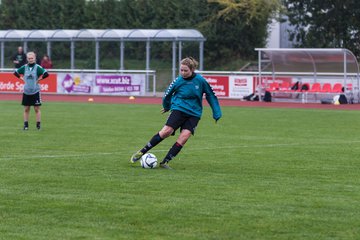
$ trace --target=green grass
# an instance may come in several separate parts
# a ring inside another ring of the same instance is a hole
[[[359,177],[360,131],[360,111],[258,108],[223,107],[224,117],[215,126],[209,107],[205,108],[204,115],[195,134],[171,164],[175,171],[160,169],[149,170],[128,164],[130,156],[147,142],[164,124],[166,116],[159,114],[161,106],[84,103],[67,103],[47,102],[42,106],[43,120],[43,130],[35,131],[34,114],[32,110],[29,132],[22,132],[22,108],[18,102],[1,101],[0,131],[2,137],[0,153],[0,239],[221,239],[359,239],[360,183]],[[151,151],[161,160],[175,140],[172,136]]]

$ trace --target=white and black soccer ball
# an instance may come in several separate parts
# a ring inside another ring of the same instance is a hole
[[[157,158],[154,154],[150,153],[148,153],[144,154],[141,158],[141,161],[140,161],[142,168],[144,168],[151,169],[156,167],[157,165]]]

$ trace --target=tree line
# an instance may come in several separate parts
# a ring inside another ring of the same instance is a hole
[[[121,29],[139,29],[193,28],[200,31],[206,38],[205,47],[205,64],[208,66],[225,63],[231,59],[242,58],[247,59],[256,56],[254,48],[265,46],[268,33],[267,28],[269,22],[279,8],[279,0],[166,0],[42,0],[2,0],[0,11],[0,29]],[[169,53],[166,47],[152,46],[152,57],[161,57]],[[135,43],[131,50],[134,56],[142,57],[143,49],[138,50]],[[62,51],[61,46],[57,46],[55,50],[56,54],[67,54],[67,51]],[[104,50],[105,54],[111,54],[112,45],[108,42],[108,51]],[[197,50],[188,49],[189,52],[198,52],[198,46],[188,46]],[[93,51],[91,47],[82,51]]]
[[[300,1],[294,0],[284,0],[283,3],[286,11],[285,13],[294,29],[290,31],[290,40],[294,41],[296,47],[321,48],[345,48],[350,49],[359,59],[360,53],[360,1],[356,0],[304,0]]]
[[[266,46],[266,40],[268,36],[268,28],[270,21],[274,18],[281,20],[285,16],[294,28],[289,30],[290,36],[296,47],[326,47],[347,48],[354,52],[357,57],[360,53],[360,1],[354,0],[304,0],[300,1],[292,0],[60,0],[2,0],[0,7],[0,29],[112,29],[138,29],[194,28],[198,30],[206,37],[205,48],[205,65],[210,68],[234,59],[250,59],[257,56],[254,48]],[[155,58],[161,58],[170,54],[168,48],[155,44],[152,48],[151,56]],[[144,52],[143,48],[139,48],[137,43],[133,43],[128,49],[133,57],[143,58]],[[114,43],[106,43],[101,53],[109,57],[118,55],[118,52],[113,53]],[[93,47],[88,47],[88,43],[80,43],[85,47],[76,54],[83,57],[93,54]],[[58,43],[53,51],[60,57],[67,57],[68,52],[62,49],[69,47]],[[198,46],[184,46],[184,52],[198,53]]]

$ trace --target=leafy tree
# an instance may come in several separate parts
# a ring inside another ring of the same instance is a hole
[[[14,0],[4,0],[1,2],[0,17],[0,28],[4,29],[75,29],[84,28],[85,21],[84,16],[84,9],[86,0],[79,0],[75,1],[71,0],[64,0],[60,1],[56,0],[34,0],[30,1]]]
[[[209,6],[209,11],[207,20],[201,23],[200,27],[202,31],[207,37],[206,48],[208,61],[219,64],[219,59],[225,61],[237,58],[252,58],[255,54],[254,48],[264,46],[268,35],[267,27],[271,19],[280,8],[280,2],[276,0],[208,0]]]
[[[298,47],[317,47],[321,48],[326,47],[343,48],[347,48],[351,50],[358,56],[360,52],[360,18],[358,17],[360,13],[360,1],[350,0],[305,0],[301,1],[289,0],[285,0],[284,3],[286,7],[289,21],[295,28],[294,30],[290,32],[290,40],[295,40]]]
[[[273,14],[277,12],[280,0],[151,0],[51,0],[2,0],[0,11],[0,29],[80,29],[84,28],[105,29],[116,28],[125,29],[148,28],[146,29],[191,28],[200,30],[206,38],[205,47],[206,65],[211,67],[225,62],[230,59],[249,58],[255,54],[254,47],[264,47],[267,36],[267,26]],[[168,43],[156,43],[151,46],[151,56],[160,58],[170,55]],[[144,58],[144,43],[126,43],[126,51],[129,51],[134,58]],[[118,47],[118,43],[101,43],[102,51],[108,56],[119,55],[112,50]],[[60,58],[67,58],[67,44],[54,44],[53,51],[65,56],[56,56]],[[88,56],[87,44],[76,43],[76,56]],[[193,53],[198,54],[198,45],[183,44],[184,54]]]
[[[126,11],[123,7],[123,2],[116,0],[105,0],[103,1],[88,1],[84,10],[85,20],[84,24],[86,28],[100,29],[100,28],[104,29],[119,28],[124,28],[125,24],[126,15]]]

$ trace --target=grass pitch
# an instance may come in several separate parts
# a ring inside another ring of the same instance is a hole
[[[160,114],[161,106],[84,103],[63,103],[51,102],[43,104],[43,130],[35,130],[34,111],[31,112],[30,131],[22,131],[22,108],[18,102],[1,101],[0,106],[1,111],[0,126],[1,140],[0,161],[0,239],[207,239],[359,239],[360,186],[359,173],[360,138],[360,111],[222,107],[224,117],[216,125],[212,119],[210,109],[206,107],[195,136],[191,138],[178,156],[171,164],[175,171],[160,169],[147,170],[129,163],[130,155],[143,146],[165,124],[166,116]],[[170,137],[151,151],[161,160],[177,138]]]

